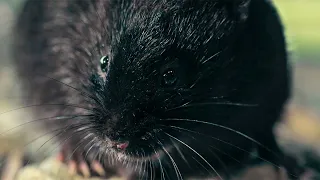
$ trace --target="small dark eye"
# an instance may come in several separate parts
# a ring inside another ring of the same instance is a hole
[[[100,66],[102,71],[105,72],[106,72],[106,69],[108,64],[108,60],[109,60],[108,56],[103,56],[100,60]]]
[[[170,69],[171,70],[167,70],[163,75],[163,84],[167,86],[171,86],[175,84],[177,82],[177,78],[175,73],[174,70]]]

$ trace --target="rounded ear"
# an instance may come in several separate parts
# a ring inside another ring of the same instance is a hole
[[[223,0],[227,2],[227,5],[230,12],[236,19],[237,21],[242,22],[246,21],[248,17],[249,12],[249,8],[251,0]]]

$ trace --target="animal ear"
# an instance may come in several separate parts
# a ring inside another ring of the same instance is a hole
[[[236,18],[237,21],[242,22],[246,21],[248,17],[249,13],[249,8],[251,0],[223,0],[227,2],[227,6],[229,10],[229,11],[234,18]]]

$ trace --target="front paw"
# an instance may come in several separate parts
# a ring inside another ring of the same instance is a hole
[[[68,167],[69,173],[73,175],[78,174],[83,176],[87,178],[95,176],[102,177],[106,177],[111,173],[106,173],[105,168],[103,168],[102,164],[95,160],[93,160],[89,162],[81,151],[70,151],[73,149],[68,146],[63,146],[57,157],[57,159],[61,162],[65,163]]]

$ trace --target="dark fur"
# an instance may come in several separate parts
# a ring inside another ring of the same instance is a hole
[[[70,149],[74,150],[79,142],[87,146],[78,148],[81,153],[90,149],[89,155],[99,152],[101,162],[107,164],[108,153],[105,136],[115,141],[126,140],[130,142],[127,152],[136,157],[153,153],[153,147],[161,151],[157,138],[167,147],[173,144],[166,132],[178,138],[193,148],[215,168],[225,174],[229,173],[224,166],[230,167],[238,164],[230,156],[244,163],[250,152],[257,147],[260,156],[275,163],[282,163],[282,156],[273,136],[273,126],[279,118],[290,93],[290,72],[287,60],[286,44],[282,25],[275,10],[268,0],[240,0],[236,1],[226,0],[213,1],[209,0],[166,0],[94,0],[90,1],[78,0],[27,0],[19,17],[16,28],[15,61],[27,94],[35,104],[65,104],[63,105],[44,105],[35,111],[37,116],[47,117],[73,115],[88,115],[65,120],[51,120],[51,126],[63,131],[68,125],[72,125],[61,138],[77,133],[69,139]],[[203,177],[216,174],[201,158],[184,145],[173,139],[182,151],[188,163],[186,163],[175,147],[169,152],[178,166],[183,177]],[[258,141],[279,155],[278,158],[265,149],[235,132],[211,125],[185,121],[167,121],[176,118],[197,120],[220,124],[243,133]],[[161,85],[162,74],[168,66],[176,69],[178,81],[174,87],[165,87]],[[177,177],[170,159],[166,154],[161,160],[167,175],[172,178]],[[99,60],[103,55],[109,55],[110,59],[107,72],[101,75]],[[195,133],[168,127],[179,126],[199,133]],[[155,160],[156,176],[160,178],[160,167]],[[85,109],[75,107],[69,104],[74,104]],[[97,147],[90,150],[94,143]],[[78,127],[88,128],[82,131]],[[133,166],[138,164],[130,161]]]

